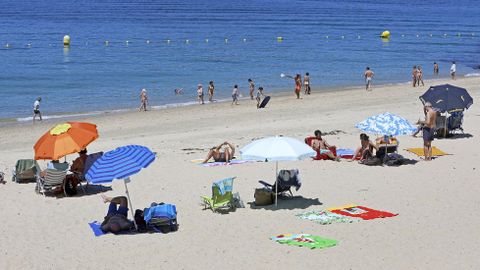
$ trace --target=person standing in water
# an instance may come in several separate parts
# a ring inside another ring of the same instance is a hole
[[[202,84],[198,84],[197,89],[197,95],[199,103],[203,105],[204,103],[204,96]]]
[[[142,111],[147,111],[148,98],[147,93],[147,91],[144,87],[141,91],[140,95],[140,99],[141,103],[139,110]]]
[[[305,94],[309,95],[311,94],[311,90],[310,83],[309,73],[307,72],[304,77],[304,82],[303,80]]]
[[[211,81],[210,80],[208,88],[209,98],[209,102],[213,102],[214,90],[215,90],[214,83],[215,82]]]
[[[415,87],[416,87],[417,83],[417,73],[418,71],[416,66],[413,66],[412,72],[411,76],[412,74],[412,86]]]
[[[38,97],[35,101],[33,106],[33,110],[34,114],[33,117],[33,121],[34,123],[37,115],[39,116],[39,120],[42,121],[42,116],[40,110],[40,103],[42,99],[40,98],[42,97]]]
[[[374,74],[374,72],[368,67],[367,66],[364,75],[365,80],[366,84],[366,89],[367,91],[372,90],[372,81]]]
[[[433,71],[434,75],[438,75],[439,73],[439,66],[436,62],[432,63],[434,64],[433,67]]]
[[[418,66],[417,71],[417,86],[420,86],[420,82],[421,83],[423,87],[424,85],[423,78],[423,74],[422,67],[420,66]]]
[[[452,64],[450,70],[451,77],[454,81],[456,78],[456,62],[454,61],[452,61]]]
[[[248,79],[249,85],[249,94],[251,98],[251,100],[254,100],[254,95],[255,85],[252,79]]]
[[[301,76],[302,75],[298,74],[297,73],[295,77],[288,75],[286,75],[282,73],[281,76],[283,77],[287,77],[293,79],[294,79],[295,83],[295,88],[294,92],[296,95],[298,100],[299,98],[300,100],[300,94],[302,85],[302,81]]]
[[[233,104],[238,105],[238,98],[239,94],[238,85],[234,85],[234,87],[232,93],[232,106]]]

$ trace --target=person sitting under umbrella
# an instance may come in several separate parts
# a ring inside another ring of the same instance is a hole
[[[226,141],[225,142],[215,147],[212,147],[207,155],[207,156],[203,162],[203,163],[207,163],[211,158],[213,158],[215,162],[228,162],[234,158],[235,150],[235,146],[230,143]],[[224,145],[226,145],[226,146],[223,152],[221,150]]]
[[[126,196],[109,197],[102,194],[102,198],[105,203],[109,203],[108,211],[101,225],[101,230],[105,233],[110,232],[116,234],[125,231],[129,230],[134,227],[134,223],[128,219],[128,202]]]
[[[378,147],[373,142],[369,140],[369,135],[368,137],[365,133],[361,133],[363,134],[360,134],[361,147],[357,148],[351,160],[350,161],[354,160],[358,157],[360,157],[360,161],[362,161],[369,158],[374,156],[373,153],[373,149],[378,150]]]

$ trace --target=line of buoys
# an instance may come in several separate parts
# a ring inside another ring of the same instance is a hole
[[[67,47],[70,46],[70,42],[71,40],[69,35],[65,35],[63,38],[63,45]]]
[[[465,33],[458,32],[450,35],[451,36],[460,38],[463,37],[474,37],[477,35],[474,33]],[[68,48],[71,44],[71,39],[69,35],[65,35],[63,38],[63,45]],[[435,35],[430,33],[424,35],[424,37],[438,37],[447,38],[449,35],[448,33],[444,33],[439,35]],[[386,30],[381,33],[380,37],[383,39],[390,39],[391,35],[390,31]],[[284,36],[278,36],[274,39],[280,43],[284,41]],[[9,43],[5,43],[3,47],[6,48],[11,48],[13,44]],[[346,35],[342,35],[337,38],[344,40],[348,38]],[[327,39],[337,39],[329,35],[325,35],[324,38]],[[109,46],[111,42],[109,40],[105,40],[104,43],[105,46]],[[191,44],[191,39],[186,39],[183,41],[187,44]],[[131,41],[125,39],[125,43],[127,46],[130,45]],[[420,38],[423,36],[420,34],[414,34],[415,38]],[[152,40],[148,39],[144,41],[147,44],[151,44]],[[169,44],[173,41],[170,39],[165,39],[166,43]],[[229,43],[229,39],[224,37],[224,43]],[[32,44],[27,42],[26,47],[31,48]],[[245,43],[247,42],[247,38],[242,38],[241,41]],[[357,39],[361,39],[363,37],[360,35],[356,35]],[[401,34],[402,39],[408,36],[405,34]],[[209,43],[210,41],[207,37],[204,42]],[[89,45],[88,39],[85,43],[85,47]],[[51,47],[53,46],[50,42],[47,46]]]

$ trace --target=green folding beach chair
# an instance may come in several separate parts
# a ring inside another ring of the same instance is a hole
[[[30,159],[21,159],[16,162],[15,168],[12,172],[12,181],[17,182],[15,183],[34,181],[36,180],[36,176],[40,173],[40,168],[36,160]]]
[[[233,180],[237,177],[232,177],[217,181],[212,184],[212,197],[205,196],[201,196],[205,209],[210,208],[214,212],[220,209],[232,209],[235,207],[234,203],[234,199],[232,191],[233,187]]]

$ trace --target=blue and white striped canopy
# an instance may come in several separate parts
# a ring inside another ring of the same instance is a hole
[[[89,183],[107,183],[117,179],[124,179],[139,172],[143,168],[145,168],[151,164],[155,159],[155,154],[146,147],[138,145],[130,145],[126,146],[120,147],[106,153],[95,161],[87,172],[85,177]]]
[[[365,132],[373,134],[386,135],[396,136],[401,135],[408,135],[413,133],[416,131],[416,127],[413,125],[406,119],[402,117],[387,112],[382,114],[381,114],[370,117],[361,122],[356,124],[355,127]]]

